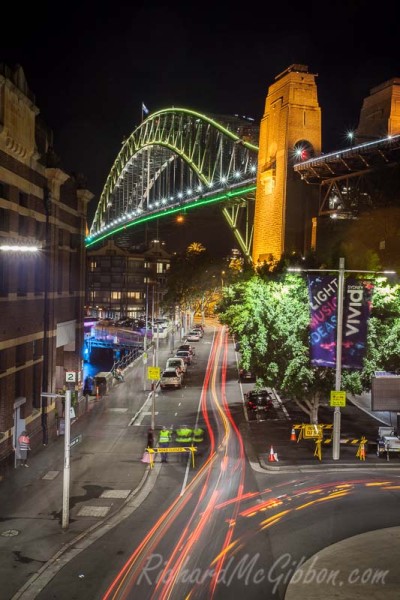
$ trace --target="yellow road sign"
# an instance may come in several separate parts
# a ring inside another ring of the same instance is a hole
[[[159,380],[161,375],[161,368],[152,366],[147,368],[147,376],[149,380]]]
[[[322,425],[311,424],[309,425],[303,425],[303,431],[302,429],[303,437],[306,438],[317,438],[322,437]]]
[[[345,407],[346,405],[346,392],[344,391],[331,391],[330,394],[330,406],[334,406]]]

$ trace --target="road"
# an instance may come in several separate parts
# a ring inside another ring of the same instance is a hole
[[[154,490],[137,509],[65,564],[37,597],[41,600],[134,599],[210,599],[243,598],[247,600],[284,598],[287,585],[296,568],[320,550],[344,538],[369,530],[397,525],[400,496],[399,479],[395,473],[362,471],[357,477],[353,473],[333,473],[293,474],[261,472],[251,468],[240,431],[245,424],[241,392],[237,382],[236,356],[226,330],[220,327],[213,336],[209,332],[196,346],[196,361],[190,368],[183,389],[159,393],[156,399],[157,423],[176,428],[189,422],[206,428],[208,444],[195,457],[195,469],[190,465],[190,457],[182,459],[182,455],[172,455],[168,465],[155,465],[159,472]],[[150,424],[150,411],[146,411],[140,426]]]

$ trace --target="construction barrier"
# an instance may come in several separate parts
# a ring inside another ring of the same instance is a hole
[[[153,468],[154,464],[155,457],[153,457],[154,454],[175,453],[191,452],[192,462],[193,469],[195,465],[194,460],[194,453],[197,452],[197,447],[193,446],[188,446],[186,447],[170,447],[162,448],[164,447],[158,448],[146,448],[145,451],[149,454],[150,460],[150,467]]]

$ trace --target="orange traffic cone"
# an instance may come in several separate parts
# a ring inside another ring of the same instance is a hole
[[[297,441],[295,430],[293,427],[291,431],[290,441]]]
[[[268,459],[268,462],[277,462],[277,455],[278,454],[274,453],[273,446],[271,445],[270,451]]]

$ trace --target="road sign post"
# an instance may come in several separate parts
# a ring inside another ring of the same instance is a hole
[[[160,367],[156,366],[152,366],[147,368],[148,375],[148,379],[152,381],[152,406],[151,423],[151,427],[154,432],[155,426],[155,381],[158,381],[160,378],[161,371]]]

